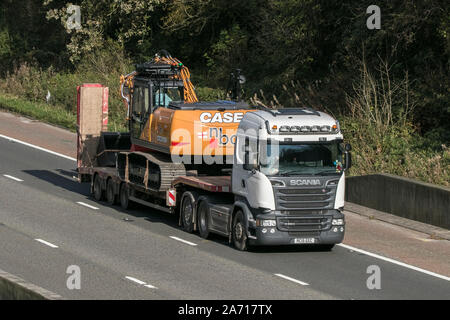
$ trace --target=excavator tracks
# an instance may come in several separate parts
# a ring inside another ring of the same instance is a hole
[[[173,163],[169,155],[158,153],[128,152],[120,152],[118,155],[118,162],[117,162],[119,173],[125,181],[133,183],[152,190],[160,192],[165,191],[170,188],[172,182],[175,178],[186,175],[185,165],[181,163]]]

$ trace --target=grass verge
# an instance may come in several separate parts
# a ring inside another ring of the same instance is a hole
[[[66,128],[74,132],[76,131],[76,115],[64,109],[64,108],[48,104],[36,102],[31,102],[21,98],[12,95],[0,93],[0,109],[31,117],[37,120]]]

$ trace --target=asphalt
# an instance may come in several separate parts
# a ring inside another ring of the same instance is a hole
[[[0,268],[25,280],[70,299],[450,299],[450,281],[337,246],[332,252],[318,252],[311,248],[295,247],[266,247],[250,252],[239,252],[228,245],[226,239],[215,237],[205,241],[197,235],[184,232],[177,225],[177,217],[142,207],[125,212],[119,208],[96,202],[89,196],[89,184],[80,184],[74,179],[76,162],[0,138]],[[81,271],[81,289],[69,290],[66,284],[69,275],[65,272],[70,265],[79,266]],[[381,272],[381,289],[368,290],[366,283],[368,278],[367,267],[377,265]],[[174,240],[171,235],[192,242],[195,246]],[[279,273],[302,282],[298,283],[274,275]],[[41,239],[59,247],[53,248],[34,239]],[[99,208],[96,210],[76,203],[81,202]],[[136,283],[125,277],[132,277],[146,283]],[[17,181],[4,176],[6,174],[24,181]]]

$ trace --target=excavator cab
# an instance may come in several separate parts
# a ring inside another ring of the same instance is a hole
[[[214,166],[204,166],[205,161],[211,156],[216,163],[223,163],[232,158],[236,139],[236,132],[240,121],[246,112],[254,111],[245,102],[239,101],[240,87],[235,85],[231,89],[233,101],[223,100],[199,102],[191,82],[188,68],[176,58],[171,57],[169,53],[161,50],[151,61],[136,65],[136,71],[121,77],[121,94],[128,111],[128,116],[131,145],[130,154],[120,153],[118,157],[119,168],[124,168],[128,162],[130,170],[134,170],[134,174],[141,179],[152,165],[156,165],[162,168],[162,162],[173,167],[172,158],[183,164],[182,168],[186,168],[200,172],[207,170],[221,170],[222,165]],[[246,81],[237,69],[232,80],[241,84]],[[154,180],[154,185],[164,186],[163,182]],[[161,174],[165,174],[165,169],[161,169]]]
[[[154,118],[154,114],[158,108],[167,108],[171,102],[179,102],[184,100],[184,88],[183,81],[179,79],[180,75],[180,68],[172,65],[148,62],[137,66],[138,75],[134,77],[131,91],[130,112],[129,123],[131,136],[134,144],[141,145],[151,142],[151,125]]]

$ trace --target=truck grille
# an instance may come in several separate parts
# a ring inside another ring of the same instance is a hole
[[[296,188],[274,187],[274,192],[276,200],[276,205],[278,210],[295,210],[328,209],[332,209],[334,205],[334,200],[336,188]]]
[[[277,218],[277,226],[280,231],[299,232],[318,232],[330,229],[331,225],[331,216],[327,216],[315,217],[308,216],[306,217],[281,217]]]
[[[309,232],[303,232],[293,231],[289,231],[288,234],[291,237],[317,237],[321,234],[320,233],[319,231]]]

